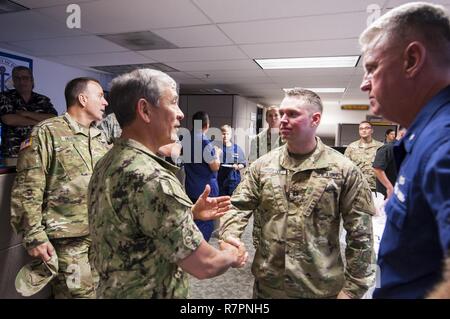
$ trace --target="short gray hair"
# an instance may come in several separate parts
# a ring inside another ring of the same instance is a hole
[[[310,90],[298,87],[293,87],[295,88],[284,89],[285,95],[287,97],[296,97],[300,99],[306,103],[307,104],[314,107],[314,111],[322,113],[323,111],[323,107],[322,102],[319,96],[314,92]]]
[[[379,41],[386,40],[390,43],[403,43],[418,37],[427,47],[430,51],[434,52],[435,56],[441,58],[441,62],[450,63],[450,20],[448,12],[443,6],[424,2],[415,2],[402,5],[393,9],[372,23],[360,36],[359,41],[363,52]]]
[[[111,87],[109,97],[111,107],[116,116],[117,120],[122,128],[132,122],[136,117],[136,106],[139,99],[144,98],[151,104],[155,106],[159,106],[159,102],[163,89],[167,87],[173,86],[177,87],[175,80],[165,73],[151,69],[137,69],[132,72],[121,75],[113,79],[111,83]]]

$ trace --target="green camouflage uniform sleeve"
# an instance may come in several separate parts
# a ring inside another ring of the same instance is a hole
[[[149,202],[151,206],[151,211],[160,212],[159,214],[149,214],[142,210],[138,217],[141,230],[147,235],[155,238],[155,245],[164,258],[174,263],[176,263],[192,254],[199,246],[203,238],[202,234],[194,223],[191,211],[192,204],[188,197],[183,192],[180,184],[168,179],[160,179],[160,183],[148,183],[144,189],[142,196],[142,207],[147,207]],[[158,235],[154,236],[156,232]]]
[[[13,185],[11,199],[11,224],[14,230],[19,234],[23,235],[23,243],[26,249],[30,249],[48,241],[42,222],[42,209],[46,180],[45,173],[48,161],[47,154],[52,154],[47,149],[49,144],[48,140],[50,135],[47,132],[46,128],[36,126],[33,131],[29,140],[24,141],[23,148],[20,152],[17,164],[17,174]]]
[[[220,228],[220,238],[225,239],[230,236],[238,238],[242,235],[254,210],[257,208],[259,201],[259,181],[256,163],[250,166],[243,179],[234,192],[231,198],[232,208],[229,212],[220,218],[221,227]]]
[[[344,155],[348,158],[352,160],[352,149],[350,145],[348,145],[344,153]]]
[[[342,213],[343,225],[346,231],[346,242],[347,244],[345,252],[346,263],[345,276],[345,283],[343,289],[348,295],[354,298],[358,298],[362,297],[369,287],[373,285],[375,276],[375,257],[373,249],[373,239],[372,216],[375,212],[375,210],[369,186],[358,168],[351,168],[344,184],[345,186],[341,195],[340,209]]]

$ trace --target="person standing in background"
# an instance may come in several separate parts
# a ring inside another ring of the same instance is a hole
[[[360,168],[364,176],[368,182],[372,192],[376,192],[376,178],[372,166],[373,161],[375,157],[376,151],[384,144],[372,138],[373,132],[373,128],[371,123],[367,121],[362,121],[359,125],[359,130],[360,140],[358,140],[349,144],[345,151],[344,155],[346,156],[356,164],[356,166]]]
[[[231,195],[241,180],[240,170],[246,167],[246,162],[245,158],[244,153],[240,147],[236,144],[231,142],[232,134],[232,128],[228,125],[223,125],[221,129],[223,141],[222,152],[221,164],[220,168],[218,172],[218,177],[219,191],[220,195]]]
[[[219,196],[219,188],[217,178],[217,173],[220,167],[221,150],[214,147],[206,135],[210,125],[209,115],[203,111],[199,111],[194,114],[192,118],[193,124],[193,129],[191,133],[191,155],[190,162],[185,162],[184,166],[186,178],[185,179],[185,188],[188,196],[192,202],[196,202],[204,190],[207,184],[211,189],[209,194],[210,198]],[[214,222],[211,220],[204,221],[200,220],[195,220],[195,222],[202,233],[206,241],[208,242],[214,230]]]
[[[0,118],[2,126],[2,135],[1,152],[4,157],[14,157],[18,155],[21,143],[29,136],[34,125],[48,118],[58,115],[49,98],[33,91],[34,85],[34,80],[32,72],[29,68],[22,66],[18,66],[12,69],[13,84],[15,89],[0,95]]]

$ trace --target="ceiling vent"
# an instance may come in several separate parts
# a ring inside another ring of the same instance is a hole
[[[122,65],[100,66],[91,66],[91,68],[105,72],[110,73],[117,75],[127,73],[132,71],[136,69],[147,68],[161,71],[166,72],[177,72],[179,71],[165,64],[161,63],[148,63],[146,64],[134,64]]]
[[[28,10],[30,9],[26,7],[18,4],[13,1],[7,0],[0,0],[0,14],[7,13],[15,12],[20,11]]]
[[[153,50],[170,49],[178,48],[177,46],[171,43],[157,35],[149,31],[144,31],[140,32],[133,32],[127,33],[113,34],[99,35],[99,37],[103,38],[121,46],[133,51]]]

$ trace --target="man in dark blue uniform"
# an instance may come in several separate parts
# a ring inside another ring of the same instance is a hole
[[[406,4],[392,10],[377,20],[362,33],[360,41],[364,55],[365,73],[361,88],[368,93],[373,112],[406,127],[408,131],[394,151],[395,160],[400,167],[392,196],[385,208],[387,219],[386,226],[380,245],[378,260],[381,283],[374,293],[374,298],[423,298],[442,278],[444,259],[449,253],[450,241],[450,20],[448,11],[441,6],[419,2]]]
[[[193,115],[193,130],[191,133],[191,154],[190,163],[185,163],[184,166],[186,176],[185,185],[186,192],[190,199],[195,203],[204,190],[206,185],[209,185],[211,190],[208,197],[216,197],[220,194],[217,179],[217,172],[220,167],[220,150],[216,149],[205,134],[209,128],[210,123],[208,113],[200,111]],[[206,221],[194,220],[203,235],[205,240],[208,242],[214,229],[214,222],[211,220]]]

